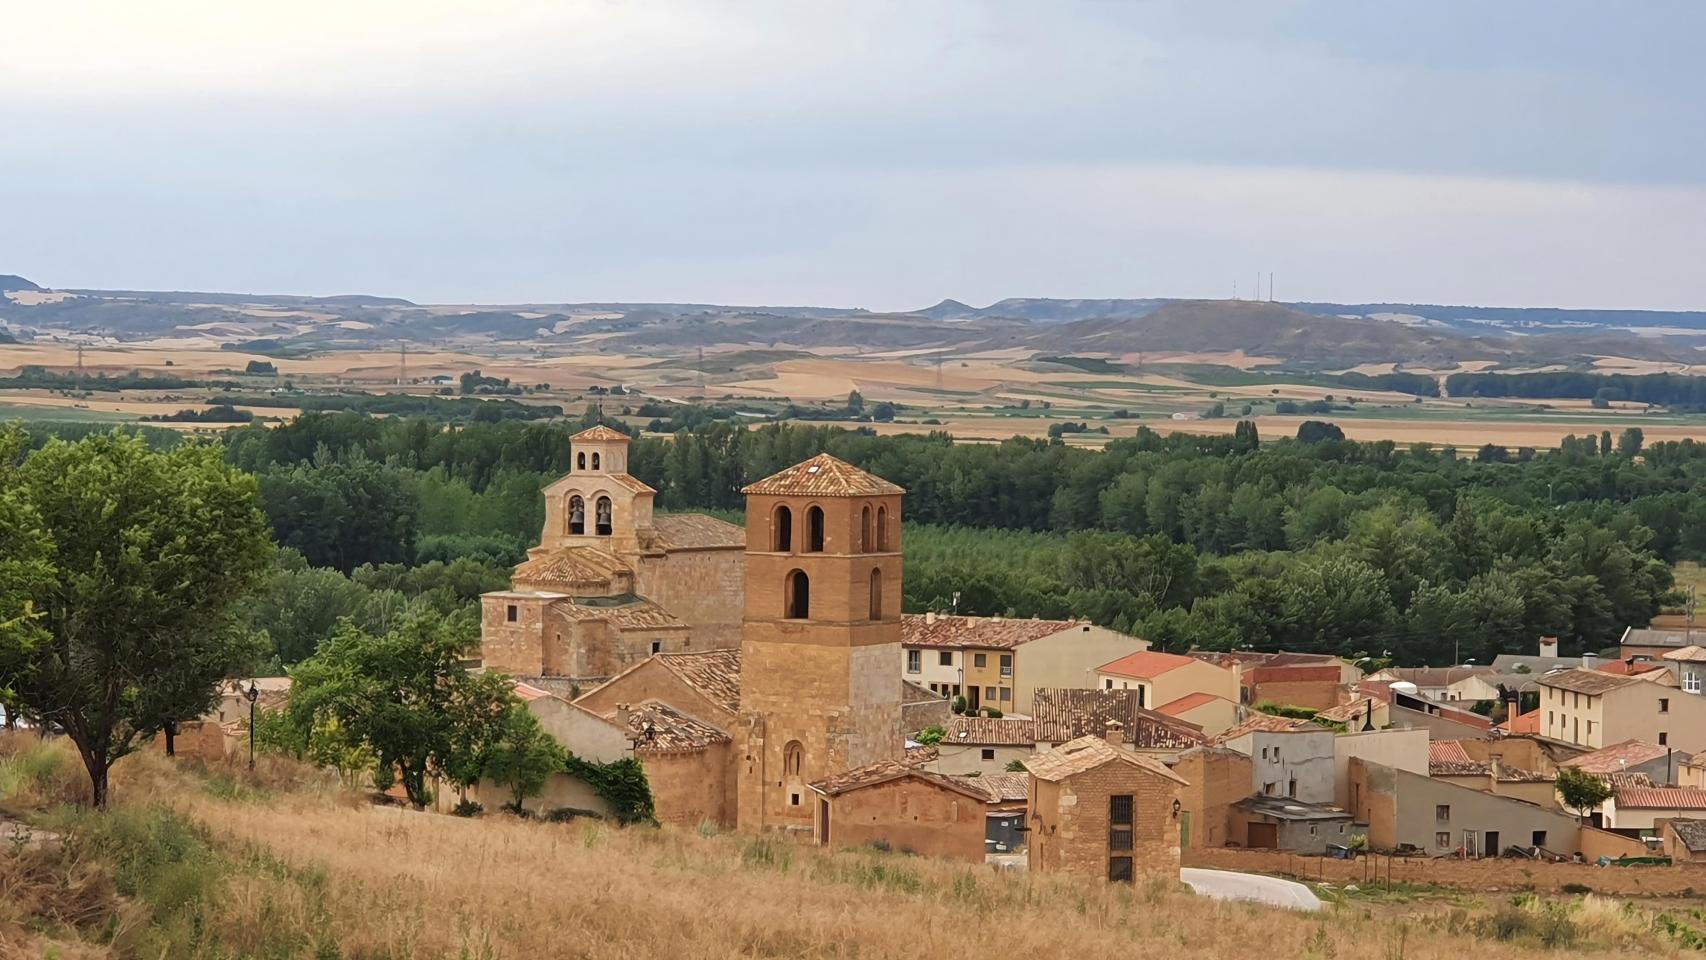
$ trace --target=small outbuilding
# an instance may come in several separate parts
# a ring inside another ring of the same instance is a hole
[[[813,832],[816,843],[838,847],[870,846],[931,856],[982,862],[985,856],[986,816],[990,793],[963,780],[926,771],[897,760],[884,760],[810,784],[817,801]]]
[[[1329,845],[1348,846],[1354,833],[1354,818],[1349,812],[1336,807],[1275,796],[1254,795],[1234,803],[1231,818],[1231,842],[1250,848],[1282,850],[1301,854],[1318,855],[1326,852]]]
[[[1180,796],[1186,782],[1156,758],[1118,748],[1100,736],[1083,736],[1025,760],[1030,775],[1028,861],[1030,871],[1070,873],[1129,883],[1139,876],[1177,877],[1180,864]],[[1117,740],[1121,731],[1115,725],[1109,736]]]

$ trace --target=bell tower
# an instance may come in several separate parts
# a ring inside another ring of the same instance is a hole
[[[814,810],[806,784],[860,766],[905,755],[900,702],[901,488],[825,453],[745,487],[747,506],[741,701],[744,747],[740,768],[738,822],[741,830],[810,829]]]
[[[617,552],[638,550],[640,535],[652,527],[654,489],[628,474],[629,437],[601,424],[570,437],[572,472],[544,488],[546,520],[538,547],[529,553],[549,552],[563,546],[589,546]]]

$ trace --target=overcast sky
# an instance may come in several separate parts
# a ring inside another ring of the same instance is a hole
[[[948,296],[980,305],[1003,297],[1226,296],[1272,270],[1278,299],[1706,309],[1706,3],[1415,0],[1112,2],[520,2],[516,0],[21,0],[6,4],[0,70],[0,269],[50,286],[397,295],[425,302],[656,300],[916,308]]]

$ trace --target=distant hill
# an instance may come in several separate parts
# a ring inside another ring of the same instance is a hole
[[[19,290],[38,291],[44,289],[38,285],[20,276],[0,274],[0,292]]]
[[[1141,317],[1172,301],[1162,298],[1120,299],[1007,298],[982,308],[975,308],[956,300],[946,299],[931,307],[912,312],[915,315],[944,320],[988,319],[1021,319],[1039,323],[1055,323],[1103,317]]]

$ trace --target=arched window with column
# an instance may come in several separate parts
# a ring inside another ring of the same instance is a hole
[[[787,743],[784,749],[784,755],[783,770],[786,777],[797,778],[801,776],[803,771],[803,744],[797,740],[792,740]]]
[[[886,506],[879,506],[876,511],[875,530],[876,551],[885,552],[889,549],[888,542],[888,524]]]
[[[869,620],[877,621],[882,619],[883,600],[882,595],[882,572],[880,568],[874,568],[871,572],[869,578]]]
[[[613,532],[613,505],[611,499],[607,496],[600,496],[597,500],[595,506],[595,533],[600,536],[610,536]]]
[[[806,552],[823,552],[825,542],[825,522],[824,513],[821,507],[814,505],[808,508],[806,515],[806,544],[804,548]]]
[[[773,516],[772,533],[772,549],[776,552],[790,552],[792,548],[792,511],[787,505],[778,505],[775,509]]]
[[[796,569],[787,574],[784,592],[785,605],[784,614],[785,619],[808,619],[810,614],[810,593],[809,578],[804,571]]]
[[[872,510],[869,504],[862,507],[861,515],[860,538],[860,552],[865,553],[872,552]]]
[[[586,519],[585,504],[583,498],[578,494],[570,497],[568,504],[568,530],[571,535],[584,535],[586,531]]]

